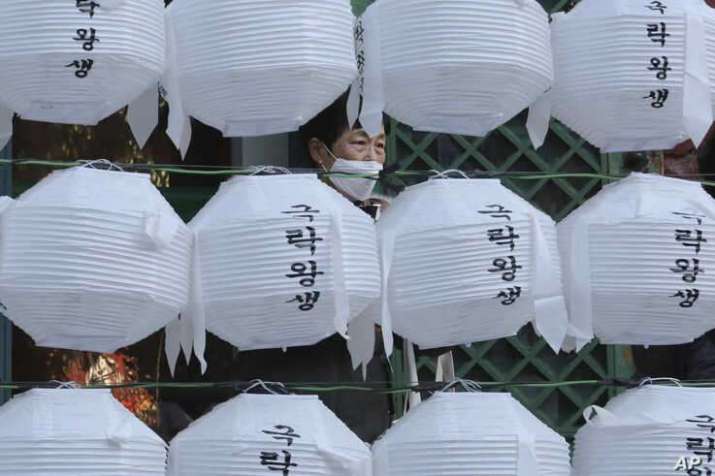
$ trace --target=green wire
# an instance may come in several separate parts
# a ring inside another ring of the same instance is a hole
[[[117,165],[128,170],[139,169],[166,172],[181,175],[212,176],[227,176],[256,174],[257,168],[236,168],[214,169],[207,167],[191,165],[182,166],[155,164],[129,164],[117,163]],[[555,173],[507,172],[487,172],[482,171],[471,174],[476,178],[507,178],[513,180],[546,180],[569,179],[593,179],[605,181],[614,181],[622,179],[625,175],[610,175],[594,173]],[[72,161],[55,161],[31,159],[26,160],[18,159],[14,160],[6,159],[0,159],[0,164],[20,166],[37,166],[57,168],[68,168],[86,165],[86,162]],[[436,171],[396,171],[384,174],[385,176],[406,177],[432,177],[436,176]],[[334,173],[318,171],[311,172],[321,176],[334,176],[348,178],[367,178],[376,179],[374,175],[364,174],[354,174]],[[715,187],[715,181],[698,180],[702,185]]]
[[[439,391],[449,382],[424,382],[414,385],[406,385],[394,387],[388,382],[366,382],[362,384],[333,382],[329,383],[301,382],[294,382],[284,384],[285,389],[299,392],[320,393],[329,393],[346,391],[357,392],[369,392],[389,395],[407,393],[415,391]],[[204,390],[221,388],[236,389],[246,388],[254,382],[205,382],[201,383],[187,382],[137,382],[113,385],[101,384],[79,385],[79,388],[92,389],[130,389],[134,388],[155,389],[189,389]],[[545,382],[476,382],[481,388],[535,388],[539,389],[581,386],[621,387],[637,387],[641,382],[637,380],[628,381],[606,380],[575,380],[573,381]],[[19,390],[35,388],[50,388],[61,385],[59,382],[8,382],[0,383],[0,389],[9,390]],[[692,380],[678,382],[682,387],[715,387],[715,380]],[[661,385],[676,385],[675,383],[657,382]]]

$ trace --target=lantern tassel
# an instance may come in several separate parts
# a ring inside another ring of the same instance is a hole
[[[367,366],[372,359],[374,354],[375,344],[375,326],[372,320],[367,316],[363,314],[354,319],[348,326],[348,334],[349,338],[347,345],[354,371],[362,366],[362,372],[363,380],[367,381]]]
[[[546,93],[538,99],[529,109],[528,117],[526,125],[528,134],[534,149],[539,149],[544,143],[549,130],[551,114],[551,104],[549,94]]]
[[[382,334],[385,353],[388,358],[392,355],[394,344],[394,338],[392,334],[392,320],[388,296],[388,285],[391,265],[393,257],[394,245],[394,235],[386,236],[381,244],[380,249],[382,272],[382,290],[380,300],[380,323]]]
[[[153,85],[131,104],[128,106],[126,119],[137,143],[142,150],[158,124],[159,120],[159,94],[157,85]]]
[[[361,70],[361,75],[358,82],[361,87],[362,103],[360,114],[360,122],[365,131],[372,135],[376,135],[383,131],[383,114],[385,102],[383,80],[383,70],[381,50],[381,34],[379,20],[379,1],[369,7],[358,22],[357,28],[362,27],[362,35],[358,35],[356,30],[356,46],[359,59],[358,64],[363,63]]]
[[[167,67],[165,73],[162,78],[162,84],[166,92],[166,100],[169,105],[169,117],[168,121],[167,134],[180,152],[182,160],[184,159],[188,151],[192,134],[190,118],[185,113],[181,96],[177,74],[178,68],[175,48],[176,38],[172,21],[166,21],[167,47]],[[166,14],[168,15],[171,10],[171,6],[167,8]]]
[[[171,376],[174,377],[176,367],[181,349],[181,341],[180,337],[181,333],[181,323],[179,319],[177,319],[168,324],[165,329],[165,344],[164,349]]]
[[[534,240],[532,263],[532,282],[535,307],[535,328],[557,354],[564,343],[569,321],[564,298],[561,291],[561,284],[558,278],[557,257],[553,256],[540,223],[536,217],[531,217]]]
[[[9,142],[12,136],[13,132],[13,120],[14,112],[0,105],[0,152],[4,149]]]

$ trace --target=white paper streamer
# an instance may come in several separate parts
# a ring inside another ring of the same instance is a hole
[[[534,149],[539,149],[543,144],[548,133],[551,115],[551,101],[547,92],[529,108],[528,117],[526,125],[527,131]]]
[[[533,238],[532,263],[532,289],[535,306],[535,315],[534,324],[537,331],[546,341],[553,350],[558,353],[564,342],[569,322],[559,270],[559,256],[554,256],[549,248],[547,239],[541,224],[536,216],[532,216],[532,234]]]
[[[173,22],[168,19],[172,11],[172,4],[166,9],[167,59],[167,65],[165,73],[162,77],[162,85],[166,93],[166,100],[169,105],[169,116],[168,121],[167,134],[178,149],[182,158],[186,157],[192,136],[191,121],[184,109],[182,96],[179,84],[178,76],[178,66],[176,54],[176,37]]]
[[[13,122],[14,112],[0,105],[0,152],[4,149],[9,142],[12,136],[13,132]]]
[[[151,135],[158,125],[159,117],[159,94],[157,85],[153,85],[142,94],[138,99],[128,106],[127,115],[126,119],[134,136],[139,148],[143,148]]]
[[[383,65],[381,49],[381,37],[379,16],[380,12],[380,3],[378,2],[369,6],[362,16],[360,21],[364,29],[363,36],[364,41],[358,43],[359,50],[358,55],[362,52],[364,64],[361,77],[358,81],[363,81],[363,99],[360,120],[362,126],[371,136],[379,134],[383,129],[383,112],[385,104],[383,78]]]

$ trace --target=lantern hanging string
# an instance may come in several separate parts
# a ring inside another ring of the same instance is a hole
[[[396,385],[392,382],[376,381],[360,382],[286,382],[279,385],[289,392],[316,393],[355,392],[367,392],[383,394],[405,394],[411,392],[443,392],[451,382],[421,382],[414,385]],[[486,381],[473,382],[485,391],[492,389],[527,388],[541,389],[586,386],[636,388],[645,383],[653,385],[676,385],[686,387],[715,387],[715,380],[690,380],[676,381],[672,379],[614,379],[547,382],[509,381]],[[196,390],[229,389],[244,392],[257,388],[256,380],[250,381],[190,382],[140,382],[117,384],[74,384],[76,388],[95,389],[122,389],[141,388],[152,389],[156,388],[181,390],[186,389]],[[35,388],[57,388],[58,381],[47,381],[43,382],[0,382],[0,390],[25,390]]]
[[[126,171],[150,171],[165,172],[180,175],[211,176],[255,175],[259,173],[270,172],[274,174],[279,171],[283,173],[309,173],[327,177],[332,176],[348,178],[362,178],[375,179],[391,177],[406,178],[423,178],[427,179],[435,177],[435,173],[442,174],[447,173],[432,170],[418,171],[384,171],[378,176],[370,174],[349,174],[321,171],[323,170],[302,168],[292,169],[268,166],[258,169],[254,167],[234,168],[218,166],[179,164],[131,163],[116,162],[115,165],[119,166]],[[515,180],[547,180],[570,179],[593,179],[607,181],[618,181],[627,175],[613,175],[594,173],[557,173],[513,171],[504,172],[498,171],[471,171],[460,173],[465,178],[501,178]],[[34,159],[0,159],[0,165],[60,168],[68,168],[86,165],[88,160],[68,161],[58,161]],[[699,182],[703,185],[715,187],[715,181],[705,180],[709,178],[715,178],[715,174],[685,174],[677,177]]]

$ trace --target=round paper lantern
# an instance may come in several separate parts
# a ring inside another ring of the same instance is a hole
[[[349,0],[302,0],[287,2],[283,0],[215,0],[208,9],[203,3],[190,0],[175,0],[168,9],[169,28],[176,46],[171,56],[172,65],[165,86],[168,92],[172,116],[178,121],[183,113],[192,116],[232,137],[264,135],[294,131],[330,104],[349,87],[357,72],[353,35],[353,18]],[[180,147],[181,139],[170,125],[169,132]]]
[[[279,395],[257,395],[243,394],[218,406],[210,413],[195,422],[182,432],[170,444],[168,476],[209,476],[228,474],[235,476],[252,476],[265,473],[325,476],[371,476],[371,455],[367,445],[353,433],[315,396]]]
[[[19,395],[0,408],[0,476],[30,476],[64,475],[83,476],[111,475],[116,476],[165,476],[167,452],[164,441],[119,403],[108,390],[46,389],[35,389]]]
[[[534,416],[508,393],[456,393],[438,392],[409,412],[392,427],[373,447],[374,476],[427,476],[438,475],[463,476],[505,474],[520,476],[566,476],[570,474],[569,447],[565,440]]]
[[[477,2],[453,0],[381,0],[372,6],[364,18],[365,41],[358,35],[358,48],[366,57],[365,86],[367,96],[375,93],[371,88],[383,87],[385,110],[390,116],[419,130],[435,132],[483,136],[505,123],[533,104],[552,86],[553,68],[548,15],[536,0],[484,0]],[[549,114],[547,110],[541,113],[543,130],[537,131],[531,127],[532,139],[540,146],[547,131]],[[382,74],[382,81],[372,82],[377,74]],[[382,43],[379,52],[376,42]]]
[[[564,283],[570,319],[568,347],[581,348],[596,335],[603,344],[670,345],[690,342],[715,326],[715,318],[710,310],[715,303],[715,268],[715,201],[707,194],[699,183],[647,174],[633,174],[627,178],[608,186],[559,224],[559,241],[564,269]]]
[[[702,141],[713,121],[713,101],[711,92],[715,77],[715,12],[701,0],[625,2],[620,0],[583,0],[565,15],[555,15],[552,26],[556,80],[552,94],[554,116],[605,152],[660,149],[669,149],[690,138],[697,144]]]
[[[591,407],[584,414],[587,424],[579,430],[575,438],[574,461],[574,476],[603,476],[617,474],[627,476],[685,474],[708,474],[712,470],[713,436],[715,429],[715,391],[711,388],[687,388],[652,385],[630,390],[611,400],[605,408]]]
[[[348,323],[380,298],[380,278],[375,228],[372,218],[313,175],[238,176],[224,183],[218,192],[189,224],[195,235],[194,288],[190,310],[181,319],[204,322],[209,331],[242,350],[248,350],[313,345],[337,332],[345,335]]]
[[[549,217],[503,186],[498,179],[434,179],[408,188],[394,201],[378,223],[378,235],[383,256],[383,325],[391,325],[396,332],[422,348],[431,348],[465,344],[515,335],[521,327],[532,321],[554,350],[558,351],[565,335],[568,322],[562,291],[555,224]]]
[[[0,217],[0,298],[10,319],[32,337],[37,345],[85,351],[110,352],[141,340],[176,318],[188,300],[192,234],[150,181],[149,175],[79,167],[53,173],[19,197]]]
[[[162,0],[59,1],[27,0],[20,2],[0,2],[0,33],[0,99],[5,115],[17,112],[23,119],[66,124],[94,125],[137,99],[137,110],[129,113],[129,120],[141,146],[155,127],[158,118],[158,82],[165,66],[164,4]]]

